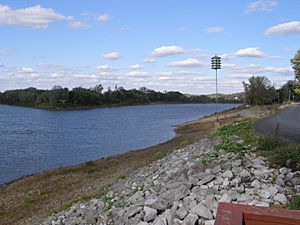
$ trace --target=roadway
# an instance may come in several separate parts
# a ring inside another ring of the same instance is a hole
[[[289,107],[284,110],[279,112],[272,116],[262,119],[256,123],[255,127],[258,132],[261,133],[275,136],[276,132],[276,128],[279,123],[279,125],[278,134],[280,138],[287,139],[289,139],[295,142],[300,143],[300,105],[296,103],[296,105]]]

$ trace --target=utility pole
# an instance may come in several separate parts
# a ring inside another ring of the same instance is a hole
[[[211,69],[214,69],[216,74],[215,77],[216,75],[216,107],[217,123],[218,121],[218,77],[217,70],[220,69],[221,69],[221,57],[220,57],[216,55],[211,58]]]
[[[290,99],[291,95],[291,90],[289,90],[288,97],[288,101],[291,101],[291,97]]]

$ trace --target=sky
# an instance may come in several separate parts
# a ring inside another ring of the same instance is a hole
[[[222,57],[222,69],[218,71],[219,93],[234,93],[243,91],[242,82],[253,76],[267,76],[276,87],[280,87],[285,82],[295,77],[289,61],[300,47],[300,0],[231,0],[221,1],[199,0],[117,0],[57,0],[27,1],[0,0],[0,91],[31,87],[50,89],[55,85],[71,88],[80,86],[89,88],[101,83],[104,88],[122,86],[127,89],[145,87],[159,91],[178,91],[191,94],[209,94],[215,92],[215,71],[211,69],[211,57],[216,54]]]

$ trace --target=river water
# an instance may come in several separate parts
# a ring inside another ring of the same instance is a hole
[[[134,149],[138,149],[164,142],[175,136],[174,125],[189,121],[215,112],[216,107],[212,104],[167,104],[165,105],[154,105],[106,108],[102,108],[87,110],[61,111],[52,111],[21,107],[0,105],[0,185],[26,175],[43,171],[53,168],[78,164],[89,160],[93,160],[108,156],[114,155]],[[219,111],[239,106],[235,104],[219,104]]]

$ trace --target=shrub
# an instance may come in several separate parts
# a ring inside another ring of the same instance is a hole
[[[287,205],[287,208],[296,210],[300,210],[300,196],[298,196],[300,195],[296,196],[292,199],[291,200]]]

